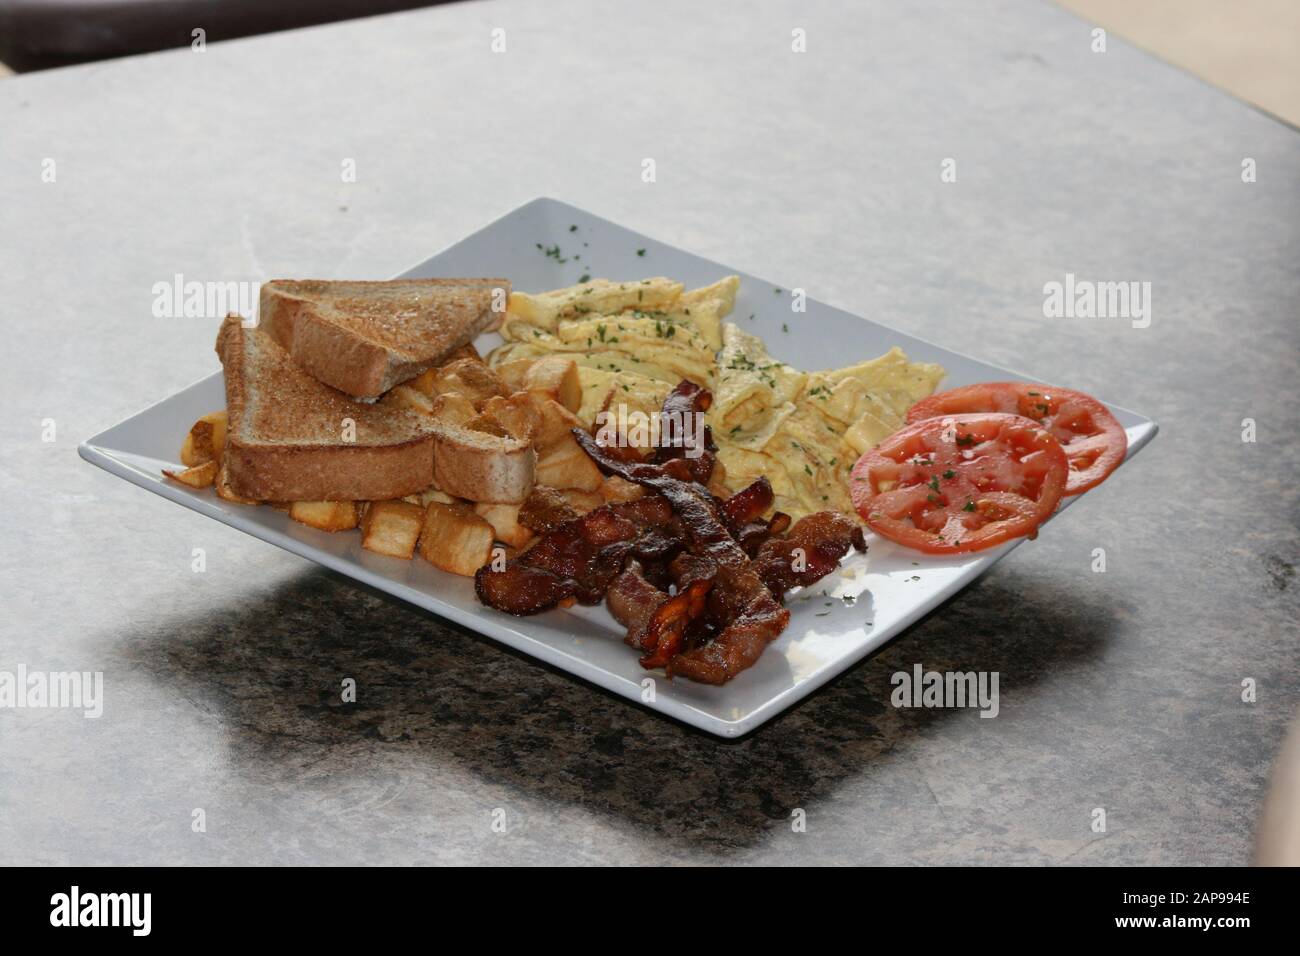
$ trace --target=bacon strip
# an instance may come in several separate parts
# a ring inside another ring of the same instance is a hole
[[[704,646],[680,653],[666,664],[669,678],[679,674],[702,683],[722,684],[757,661],[767,643],[776,638],[788,624],[789,611],[780,605],[752,566],[747,555],[726,528],[711,495],[701,485],[672,476],[668,467],[647,463],[630,463],[613,458],[589,435],[579,429],[572,430],[577,440],[603,473],[617,475],[655,491],[671,504],[691,545],[691,553],[712,560],[718,569],[709,597],[709,614],[724,624],[714,640]]]
[[[669,560],[681,547],[681,535],[668,502],[655,495],[633,501],[601,506],[580,517],[564,521],[538,539],[534,545],[500,569],[485,564],[475,575],[476,592],[483,603],[515,615],[531,615],[551,608],[570,595],[586,605],[600,603],[610,585],[633,557],[659,561]]]
[[[713,441],[706,429],[704,454],[687,459],[685,435],[678,434],[645,458],[601,445],[589,432],[573,428],[575,439],[605,475],[613,475],[644,488],[647,494],[635,500],[605,505],[577,517],[561,495],[540,490],[521,509],[520,521],[543,533],[532,546],[502,567],[484,566],[475,576],[476,591],[484,604],[515,614],[534,614],[570,598],[592,605],[606,598],[611,614],[627,628],[625,642],[643,652],[642,666],[704,683],[722,684],[755,663],[765,648],[786,628],[791,613],[779,602],[789,588],[812,583],[831,571],[851,546],[864,547],[860,526],[847,517],[829,512],[810,515],[791,527],[788,537],[776,537],[790,527],[790,517],[779,512],[764,520],[774,500],[771,486],[764,477],[721,502],[705,486],[714,468]],[[709,408],[711,393],[685,381],[670,393],[663,410],[680,422]]]
[[[759,575],[778,599],[794,586],[806,586],[816,582],[836,568],[851,546],[862,552],[866,548],[861,525],[846,516],[835,512],[819,512],[800,519],[785,537],[769,539],[759,548],[754,563]]]

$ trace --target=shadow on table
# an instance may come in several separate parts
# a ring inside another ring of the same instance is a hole
[[[903,636],[739,742],[720,740],[654,713],[381,593],[321,569],[306,573],[264,596],[196,620],[168,621],[136,655],[158,678],[206,701],[232,725],[231,762],[256,776],[291,757],[296,765],[321,763],[332,772],[365,776],[366,751],[347,747],[365,738],[384,747],[417,748],[431,761],[453,762],[486,785],[522,790],[548,803],[567,802],[625,822],[666,843],[664,851],[737,851],[755,844],[776,827],[788,827],[792,807],[812,812],[846,780],[878,772],[881,756],[902,747],[960,712],[950,709],[896,709],[889,704],[891,674],[920,662],[929,670],[999,670],[1003,705],[1044,675],[1102,652],[1118,620],[1114,608],[1048,587],[1019,585],[1010,573],[994,571],[917,624]],[[356,679],[357,703],[341,703],[341,682]]]

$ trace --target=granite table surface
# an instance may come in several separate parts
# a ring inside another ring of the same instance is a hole
[[[1300,703],[1297,627],[1297,362],[1300,328],[1300,134],[1113,37],[1096,53],[1091,25],[1037,0],[844,4],[512,3],[463,4],[0,80],[0,381],[3,386],[0,671],[102,671],[104,714],[0,707],[0,863],[682,863],[1241,864],[1249,862],[1271,765]],[[213,371],[215,319],[154,318],[152,285],[173,277],[257,281],[279,276],[386,278],[538,195],[549,195],[965,353],[1093,392],[1160,422],[1159,437],[1100,490],[896,640],[754,734],[730,743],[691,730],[118,480],[78,459],[77,442]],[[919,663],[928,669],[999,672],[1001,713],[893,708],[890,675]],[[1150,282],[1151,321],[1045,318],[1043,286],[1065,278]],[[641,158],[657,158],[657,182],[641,182]],[[355,705],[338,699],[344,677],[361,688]],[[191,571],[192,548],[206,549],[207,572]]]

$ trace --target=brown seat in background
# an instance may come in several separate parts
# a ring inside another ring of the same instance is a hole
[[[205,29],[208,42],[432,5],[442,0],[0,0],[0,61],[19,72],[191,45],[195,28]]]

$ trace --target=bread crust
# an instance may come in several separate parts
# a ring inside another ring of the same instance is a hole
[[[225,454],[228,464],[230,486],[241,495],[259,500],[320,501],[343,500],[388,500],[422,492],[433,484],[434,462],[434,435],[425,438],[388,446],[295,446],[249,445],[236,440],[228,441]]]
[[[331,443],[322,441],[281,441],[272,436],[250,434],[252,393],[247,360],[249,348],[279,348],[256,329],[245,329],[236,315],[225,320],[217,338],[217,351],[224,368],[229,425],[224,455],[231,489],[245,498],[279,501],[386,500],[420,492],[433,484],[434,422],[425,434],[386,442]],[[357,405],[357,417],[381,414],[372,406]],[[304,419],[310,421],[311,408],[303,410]],[[275,383],[261,382],[262,389],[272,388]],[[321,385],[316,388],[328,394],[328,387]]]
[[[364,332],[365,318],[355,328],[342,325],[322,304],[336,287],[354,295],[362,290],[390,288],[391,283],[375,282],[332,283],[312,280],[273,280],[261,286],[259,323],[302,367],[320,381],[355,397],[371,399],[439,364],[450,353],[468,343],[503,317],[492,311],[490,289],[502,289],[507,299],[511,286],[506,279],[431,279],[406,281],[414,287],[432,290],[479,289],[489,292],[487,304],[471,319],[439,325],[422,335],[399,336],[403,344],[387,344]]]

